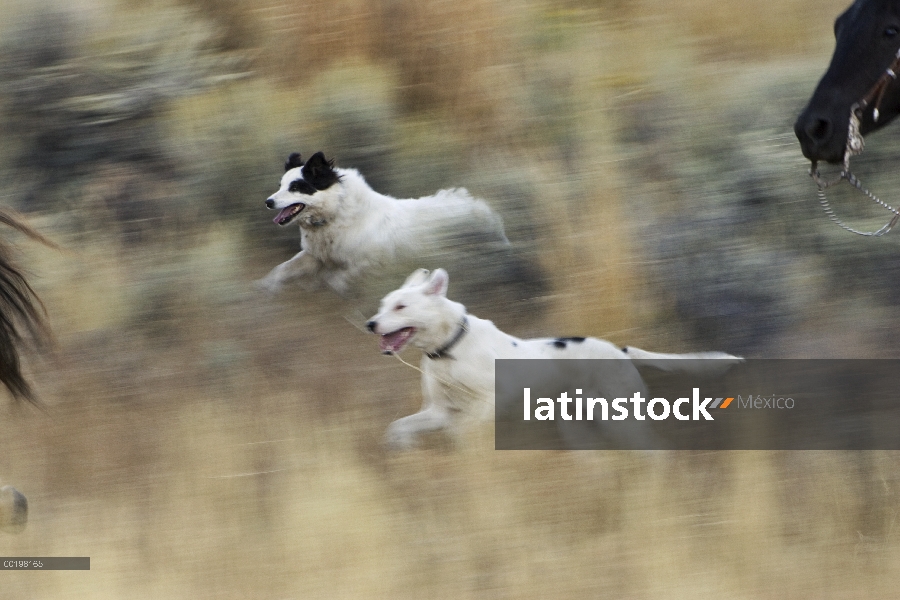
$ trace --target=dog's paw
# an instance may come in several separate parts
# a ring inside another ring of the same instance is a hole
[[[328,287],[344,299],[353,299],[359,297],[359,290],[358,286],[354,285],[357,281],[357,277],[345,271],[333,272],[326,273],[323,278]]]
[[[395,427],[393,423],[387,430],[384,437],[384,445],[389,451],[396,452],[402,452],[415,449],[418,445],[416,435],[402,427]]]
[[[270,295],[274,295],[278,293],[282,290],[283,286],[280,281],[267,277],[254,281],[253,286],[256,291]]]
[[[11,486],[7,485],[0,488],[0,531],[11,533],[18,533],[24,530],[27,522],[28,507],[26,497]]]

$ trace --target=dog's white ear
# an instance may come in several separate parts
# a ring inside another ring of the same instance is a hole
[[[449,274],[443,269],[436,269],[425,284],[424,294],[428,295],[435,295],[446,296],[449,283]]]
[[[401,287],[404,288],[416,286],[423,284],[428,278],[430,271],[426,269],[418,269],[409,276]]]

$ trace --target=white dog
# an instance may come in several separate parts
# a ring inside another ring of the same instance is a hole
[[[301,231],[301,251],[292,258],[276,267],[258,283],[264,290],[277,292],[285,282],[295,279],[316,283],[323,282],[341,294],[347,294],[360,276],[402,261],[415,259],[445,249],[460,235],[508,244],[500,219],[483,201],[475,199],[464,189],[442,190],[429,197],[401,200],[375,192],[356,170],[337,168],[319,151],[304,164],[299,154],[293,153],[288,158],[279,190],[266,200],[266,207],[279,210],[274,222],[282,226],[297,221]]]
[[[494,361],[498,359],[620,359],[624,361],[614,375],[613,387],[624,384],[633,390],[643,389],[643,382],[635,366],[644,366],[690,373],[720,373],[744,359],[719,352],[684,354],[659,354],[632,348],[621,349],[606,341],[593,338],[519,339],[500,330],[490,321],[467,314],[464,306],[445,297],[450,279],[442,268],[432,272],[421,269],[412,274],[401,288],[390,293],[382,300],[379,312],[367,324],[368,329],[379,336],[382,353],[396,354],[410,343],[424,352],[421,364],[424,402],[421,411],[391,423],[386,434],[388,446],[400,449],[414,446],[420,433],[443,430],[456,435],[471,421],[491,417],[494,411],[495,380]],[[670,359],[695,359],[674,361]],[[713,362],[706,359],[722,359]]]

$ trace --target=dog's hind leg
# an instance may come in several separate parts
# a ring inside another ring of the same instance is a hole
[[[271,293],[275,293],[281,290],[283,284],[291,280],[311,277],[319,271],[321,264],[318,260],[304,251],[301,251],[289,260],[277,266],[265,277],[255,282],[258,288]]]

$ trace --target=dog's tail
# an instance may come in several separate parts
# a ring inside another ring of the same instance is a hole
[[[632,347],[624,347],[623,351],[638,368],[649,367],[668,372],[682,373],[712,376],[720,375],[726,372],[734,365],[744,362],[744,358],[721,352],[706,352],[679,354],[655,353]]]

